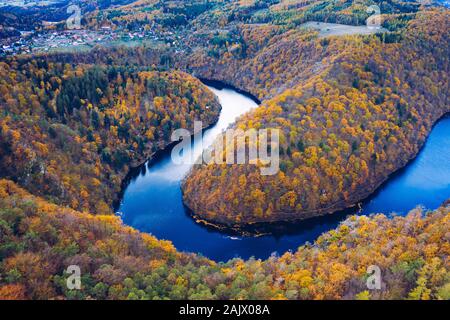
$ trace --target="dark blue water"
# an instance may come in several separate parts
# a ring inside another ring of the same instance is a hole
[[[153,234],[158,238],[172,241],[178,250],[199,253],[217,261],[224,261],[234,257],[248,258],[252,256],[259,258],[267,258],[274,252],[281,254],[289,250],[295,250],[307,241],[312,242],[322,233],[336,227],[347,215],[356,212],[350,210],[323,217],[316,218],[295,224],[272,226],[272,234],[258,237],[248,237],[236,236],[208,228],[195,222],[187,213],[182,201],[180,181],[189,169],[189,165],[174,165],[168,152],[159,157],[132,180],[125,190],[119,210],[125,223],[139,230]],[[359,214],[367,214],[376,212],[404,214],[418,205],[431,209],[437,208],[443,201],[450,197],[450,118],[447,117],[438,122],[432,131],[424,147],[416,159],[385,183],[362,207]],[[216,126],[205,132],[206,140],[203,146],[196,146],[195,151],[196,155],[223,129],[227,127],[239,115],[257,106],[252,100],[230,89],[219,90],[211,88],[218,96],[223,108],[220,118]]]

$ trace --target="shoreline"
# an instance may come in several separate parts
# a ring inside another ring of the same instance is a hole
[[[444,118],[450,116],[450,112],[444,112],[442,115],[438,116],[429,129],[426,137],[417,150],[406,162],[378,181],[372,190],[365,190],[353,193],[357,200],[353,201],[349,204],[343,205],[343,200],[334,203],[325,208],[307,211],[303,217],[286,218],[290,213],[281,213],[284,217],[280,219],[276,219],[256,221],[241,223],[228,223],[207,219],[194,212],[185,201],[184,192],[183,188],[181,188],[182,196],[182,203],[186,210],[186,214],[198,224],[208,229],[218,231],[228,235],[239,236],[258,237],[266,235],[280,235],[289,234],[291,230],[298,230],[298,226],[312,225],[331,218],[337,222],[344,220],[348,215],[357,214],[361,206],[373,199],[382,189],[387,183],[400,174],[415,160],[426,144],[429,135],[437,123]],[[144,166],[150,166],[156,162],[162,156],[171,150],[179,142],[175,141],[168,144],[163,148],[152,153],[136,166],[130,166],[130,169],[122,181],[121,190],[118,197],[113,203],[114,213],[118,213],[125,191],[130,182],[142,172]],[[236,87],[231,84],[218,80],[197,77],[204,85],[213,87],[220,90],[225,88],[233,90],[251,99],[257,103],[261,104],[259,100],[250,93]],[[211,128],[217,123],[219,116],[214,122],[202,129],[202,132]],[[189,171],[181,181],[181,186],[189,174]]]

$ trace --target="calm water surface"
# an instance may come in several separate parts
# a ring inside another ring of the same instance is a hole
[[[125,223],[139,230],[153,234],[158,238],[172,241],[178,250],[199,253],[217,261],[224,261],[234,257],[248,258],[252,256],[259,258],[266,258],[274,252],[281,254],[289,250],[295,250],[307,241],[312,242],[322,233],[334,228],[349,214],[355,212],[349,211],[312,219],[293,225],[277,227],[270,235],[258,237],[244,237],[234,236],[208,228],[195,222],[188,214],[183,206],[180,185],[182,179],[189,169],[190,165],[173,165],[169,152],[165,152],[150,164],[143,166],[140,173],[132,179],[124,191],[121,203],[118,209]],[[447,117],[438,122],[432,131],[424,147],[416,159],[389,180],[368,200],[363,205],[360,214],[367,214],[375,212],[404,214],[418,205],[431,209],[437,208],[443,201],[450,197],[450,118]],[[208,87],[217,95],[222,106],[220,117],[216,125],[204,133],[203,145],[194,145],[194,153],[199,156],[202,149],[209,145],[218,134],[229,126],[238,116],[258,106],[253,100],[231,89],[217,89]]]

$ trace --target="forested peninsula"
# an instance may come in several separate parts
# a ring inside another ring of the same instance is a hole
[[[379,214],[347,217],[339,226],[293,252],[278,253],[265,260],[251,258],[217,262],[200,255],[178,251],[171,243],[126,226],[112,210],[128,173],[171,144],[170,135],[177,128],[193,129],[194,120],[201,120],[206,128],[217,121],[221,108],[218,98],[198,79],[217,80],[257,97],[262,105],[238,119],[234,128],[280,128],[280,171],[274,176],[260,176],[257,165],[196,165],[182,183],[184,202],[202,220],[222,226],[243,226],[255,223],[301,220],[351,207],[373,193],[380,185],[417,155],[436,121],[449,112],[449,50],[450,10],[414,2],[389,1],[381,3],[383,33],[327,35],[302,24],[316,21],[365,27],[367,1],[260,1],[209,1],[175,2],[175,8],[157,0],[144,0],[92,12],[82,20],[87,27],[124,28],[128,31],[151,25],[166,43],[107,47],[97,46],[88,51],[42,53],[6,56],[0,62],[0,299],[450,299],[449,240],[450,209],[448,202],[433,211],[418,207],[402,218]],[[367,267],[378,265],[384,277],[381,290],[367,291]],[[79,265],[82,271],[82,290],[68,290],[66,266]]]

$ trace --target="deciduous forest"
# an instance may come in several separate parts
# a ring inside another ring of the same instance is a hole
[[[5,299],[41,299],[58,298],[81,299],[91,298],[98,299],[342,299],[450,299],[448,264],[449,246],[448,231],[450,224],[448,207],[443,207],[433,212],[423,212],[419,209],[411,211],[408,216],[390,219],[383,215],[364,217],[353,216],[344,221],[337,229],[324,234],[313,244],[301,247],[296,252],[272,257],[265,261],[234,259],[224,263],[217,263],[194,254],[179,253],[168,241],[162,241],[123,225],[117,216],[84,213],[50,203],[42,198],[33,196],[10,181],[0,180],[0,219],[1,237],[0,256],[2,260],[0,298]],[[385,276],[382,290],[371,292],[366,289],[367,265],[379,265]],[[68,290],[66,286],[67,273],[63,273],[68,264],[80,265],[83,271],[82,290]]]
[[[205,128],[216,122],[222,109],[218,99],[199,79],[216,80],[259,98],[261,105],[237,119],[233,129],[280,129],[280,170],[276,175],[261,176],[258,165],[196,164],[182,182],[183,201],[202,221],[225,227],[240,227],[251,224],[301,220],[328,214],[357,205],[418,154],[436,121],[449,112],[450,11],[434,3],[358,0],[163,1],[117,1],[92,8],[82,21],[87,31],[153,32],[154,42],[140,45],[94,46],[86,51],[29,53],[0,57],[0,299],[263,299],[450,299],[450,206],[448,201],[434,211],[418,207],[404,216],[381,214],[347,216],[338,226],[296,250],[274,254],[269,259],[237,258],[220,263],[199,254],[179,251],[172,243],[128,226],[112,211],[130,171],[152,158],[171,144],[171,133],[180,127],[193,131],[194,121],[201,120]],[[365,27],[369,5],[380,4],[383,32],[324,36],[321,31],[302,24],[322,22]],[[366,289],[367,267],[377,264],[383,274],[382,288],[373,292]],[[82,271],[82,290],[67,289],[67,265],[79,265]],[[59,32],[65,25],[56,21],[49,26],[36,25],[36,31]],[[0,28],[7,38],[23,26],[17,18],[13,29]],[[2,25],[10,18],[0,15]]]
[[[343,209],[365,198],[393,172],[404,166],[418,151],[435,121],[449,111],[449,34],[438,31],[443,26],[449,26],[448,13],[428,12],[419,15],[402,33],[402,40],[391,42],[372,36],[366,38],[340,37],[330,39],[316,38],[306,42],[304,37],[312,37],[311,33],[291,32],[272,38],[270,43],[258,49],[261,35],[256,29],[243,33],[251,39],[246,41],[254,44],[252,58],[242,60],[224,53],[223,61],[204,55],[204,61],[197,57],[190,67],[206,75],[219,74],[224,81],[241,84],[260,98],[268,97],[257,110],[248,114],[236,123],[237,128],[245,130],[251,128],[275,128],[281,130],[280,145],[280,172],[272,176],[261,176],[255,165],[211,165],[197,166],[184,183],[185,200],[196,214],[206,219],[230,225],[266,221],[302,219]],[[298,61],[294,66],[289,61]]]

